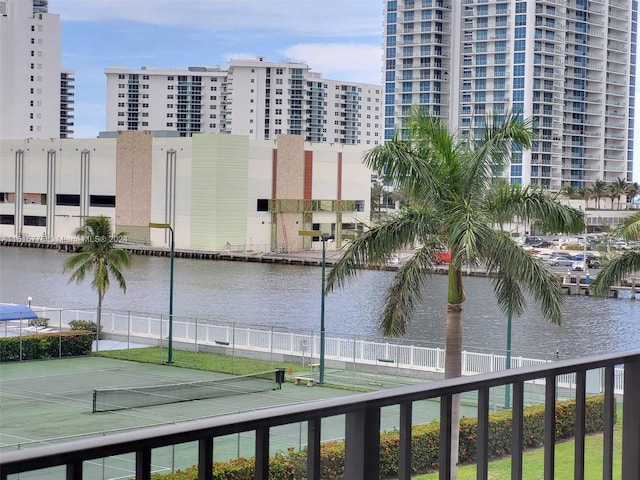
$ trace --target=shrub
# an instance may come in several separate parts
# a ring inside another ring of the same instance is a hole
[[[0,362],[40,359],[87,355],[91,353],[94,336],[89,333],[71,333],[51,333],[25,336],[21,337],[10,337],[0,338]]]
[[[84,320],[74,320],[69,322],[69,327],[73,330],[81,330],[96,333],[98,332],[98,328],[96,322]],[[102,326],[101,329],[102,331]]]
[[[438,468],[439,456],[439,421],[414,426],[412,430],[412,453],[411,466],[414,473],[423,473]],[[489,415],[489,454],[491,458],[510,454],[512,417],[510,411],[503,411]],[[305,477],[306,467],[306,450],[296,451],[292,447],[287,452],[278,454],[270,460],[270,479],[278,479],[291,480]],[[344,465],[345,445],[343,441],[332,441],[321,444],[321,479],[326,480],[338,480],[344,478]],[[398,475],[399,432],[395,430],[380,434],[380,478],[392,478]],[[525,448],[535,448],[544,444],[544,407],[540,405],[525,407],[523,419],[523,434]],[[227,462],[214,462],[213,471],[213,478],[217,480],[251,480],[254,474],[253,459],[240,458]],[[477,460],[477,418],[462,418],[460,426],[460,443],[459,460],[461,464]],[[576,400],[569,400],[556,403],[556,440],[572,437],[574,433]],[[587,397],[585,431],[589,433],[603,430],[604,395]],[[156,480],[194,480],[198,478],[197,467],[192,467],[172,474],[158,474],[151,477]]]

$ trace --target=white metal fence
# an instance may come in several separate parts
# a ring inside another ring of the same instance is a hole
[[[320,333],[316,331],[292,331],[277,327],[216,322],[209,320],[179,317],[174,315],[172,333],[173,344],[192,345],[195,352],[206,346],[228,347],[232,349],[298,357],[310,364],[318,361],[320,349]],[[400,340],[396,343],[365,340],[328,333],[325,337],[325,360],[358,365],[373,365],[382,371],[400,369],[440,373],[444,372],[445,353],[443,348],[412,345]],[[169,315],[103,310],[101,322],[102,332],[125,338],[130,342],[154,343],[161,346],[166,345],[169,332]],[[502,354],[462,351],[462,375],[471,375],[502,370],[506,368],[506,355]],[[72,320],[96,321],[96,311],[91,309],[81,310],[66,310],[32,307],[41,317],[49,318],[47,331],[66,330]],[[544,364],[552,360],[511,356],[510,368]],[[572,374],[559,376],[558,387],[575,388],[575,378]],[[623,373],[621,368],[616,370],[615,381],[615,392],[621,394],[623,390]],[[602,380],[599,375],[591,379],[590,391],[601,391]],[[6,336],[8,322],[3,322]]]

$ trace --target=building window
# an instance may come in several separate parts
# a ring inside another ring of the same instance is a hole
[[[80,195],[60,194],[56,194],[56,205],[63,206],[80,206]]]
[[[264,212],[268,212],[269,210],[269,200],[267,199],[257,199],[257,211]]]
[[[14,215],[0,215],[0,224],[5,225],[14,225],[15,221],[15,219]]]
[[[116,203],[115,196],[107,195],[90,195],[90,206],[95,207],[115,207]]]
[[[27,226],[37,226],[46,227],[46,217],[44,216],[26,216],[25,214],[24,219],[24,225]]]

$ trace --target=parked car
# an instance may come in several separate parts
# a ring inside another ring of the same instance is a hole
[[[587,266],[584,261],[573,261],[571,267],[572,270],[575,271],[586,271],[588,267]]]
[[[532,245],[535,248],[549,248],[553,246],[553,244],[549,241],[542,241]]]
[[[451,253],[448,251],[439,251],[434,253],[433,257],[433,261],[435,264],[442,265],[450,263],[451,259]]]
[[[530,236],[525,238],[525,242],[524,243],[532,246],[541,242],[543,242],[543,240],[541,237],[535,236]]]
[[[564,266],[571,267],[574,261],[567,257],[563,256],[555,256],[557,257],[552,257],[545,261],[546,264],[557,267],[560,266]]]

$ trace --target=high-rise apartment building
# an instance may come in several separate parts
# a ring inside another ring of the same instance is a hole
[[[61,29],[59,16],[48,13],[48,0],[0,0],[0,138],[5,139],[32,138],[67,138],[73,134],[73,94],[74,82],[73,71],[61,69]]]
[[[307,64],[293,61],[271,62],[262,57],[251,60],[232,59],[228,68],[214,67],[191,67],[187,69],[164,69],[143,67],[138,70],[116,67],[104,69],[107,79],[107,131],[128,130],[177,131],[182,137],[198,133],[225,133],[246,135],[253,139],[274,139],[277,134],[303,135],[305,141],[344,144],[376,145],[382,142],[383,116],[381,86],[324,79],[320,73],[312,72]]]
[[[635,102],[637,24],[638,0],[385,0],[385,101],[385,139],[391,139],[397,130],[403,133],[403,123],[412,105],[418,105],[450,122],[451,126],[471,135],[483,126],[485,115],[512,110],[534,120],[535,143],[529,152],[513,152],[510,168],[503,174],[513,183],[540,185],[556,191],[566,184],[584,188],[599,179],[609,183],[619,177],[632,181]]]

